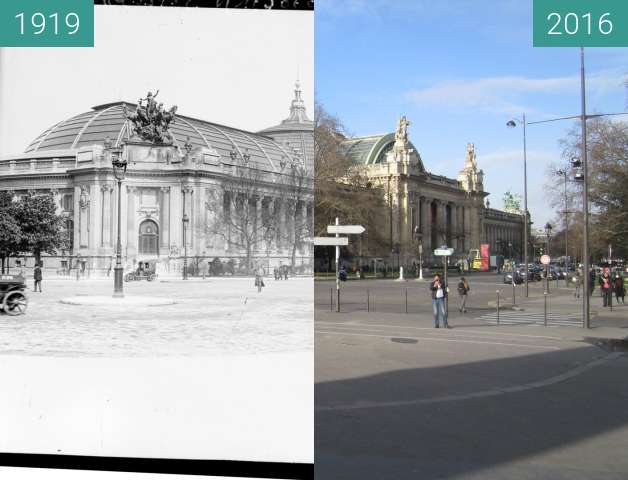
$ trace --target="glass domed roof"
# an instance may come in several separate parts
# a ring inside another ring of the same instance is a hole
[[[183,147],[188,137],[192,146],[214,149],[222,158],[230,159],[230,153],[235,150],[241,154],[249,153],[251,163],[257,164],[258,168],[275,171],[280,169],[279,165],[283,161],[290,161],[294,156],[294,152],[266,136],[183,116],[177,114],[175,121],[169,127],[174,138],[176,146]],[[104,145],[105,139],[110,138],[116,145],[129,138],[130,126],[123,113],[123,101],[93,107],[91,111],[74,116],[51,127],[32,141],[26,149],[24,153],[40,152],[48,150],[73,150],[92,145]],[[127,107],[135,107],[134,103],[126,103]]]

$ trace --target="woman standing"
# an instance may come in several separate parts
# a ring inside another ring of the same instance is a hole
[[[432,299],[433,309],[435,328],[439,328],[439,319],[441,319],[444,328],[451,328],[448,323],[448,318],[445,302],[448,290],[447,285],[442,282],[440,274],[436,274],[433,281],[430,283],[430,287]]]
[[[466,313],[466,303],[469,290],[470,292],[470,287],[468,281],[462,276],[458,284],[458,288],[459,302],[460,300],[459,307],[459,311],[462,313]]]

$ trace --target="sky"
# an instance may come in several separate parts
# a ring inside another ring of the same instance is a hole
[[[330,113],[337,115],[352,136],[393,132],[400,115],[405,114],[410,121],[409,137],[418,150],[428,171],[454,178],[463,166],[467,142],[474,143],[479,167],[485,171],[485,187],[492,207],[501,208],[505,191],[523,195],[523,133],[521,128],[507,129],[506,122],[525,113],[529,122],[580,114],[580,54],[578,48],[532,48],[532,1],[514,0],[344,0],[317,0],[315,34],[316,98]],[[587,90],[588,113],[610,113],[627,111],[628,48],[592,48],[585,50]],[[562,162],[559,141],[574,124],[570,121],[529,126],[527,130],[528,160],[528,206],[535,229],[556,217],[548,206],[544,187],[547,165],[551,162]],[[562,184],[557,176],[557,189]]]
[[[257,131],[277,124],[288,116],[296,79],[300,78],[304,100],[311,116],[314,102],[313,16],[311,12],[287,12],[272,10],[260,10],[95,6],[95,48],[0,48],[0,156],[21,153],[32,140],[49,127],[72,116],[88,111],[94,106],[116,101],[136,102],[150,91],[160,90],[158,99],[168,108],[176,104],[180,114],[251,131]]]

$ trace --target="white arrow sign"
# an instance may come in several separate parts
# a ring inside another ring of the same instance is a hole
[[[453,248],[441,248],[434,250],[434,255],[437,256],[450,256],[453,254],[454,250]]]
[[[348,237],[314,237],[314,245],[321,246],[348,246]]]
[[[364,232],[365,228],[360,225],[329,225],[327,228],[327,232],[330,234],[360,234]]]

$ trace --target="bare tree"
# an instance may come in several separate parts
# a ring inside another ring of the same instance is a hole
[[[336,217],[340,217],[343,223],[354,223],[364,225],[367,230],[357,245],[362,245],[362,254],[390,254],[386,239],[386,230],[381,227],[387,223],[386,191],[382,186],[371,183],[364,173],[360,166],[354,164],[343,152],[342,143],[346,138],[346,132],[340,120],[326,112],[322,105],[316,104],[314,142],[315,150],[315,221],[314,232],[319,235],[326,235],[326,227]]]
[[[268,245],[271,239],[270,232],[275,229],[273,217],[262,212],[264,195],[268,190],[270,173],[252,162],[250,156],[246,151],[243,155],[233,150],[231,154],[231,164],[226,164],[227,173],[220,187],[209,195],[208,208],[213,212],[212,219],[207,226],[208,233],[221,237],[229,248],[245,254],[247,273],[251,273],[255,267],[253,260],[255,252],[263,251],[264,244]]]
[[[290,249],[291,267],[294,269],[296,262],[296,252],[304,248],[306,239],[312,236],[313,230],[313,225],[311,225],[307,212],[313,198],[313,172],[302,162],[300,158],[295,157],[289,165],[285,165],[281,176],[282,190],[281,197],[284,202],[286,209],[286,215],[289,220],[290,224],[284,233],[286,242]]]
[[[613,249],[617,256],[628,257],[628,245],[625,240],[628,235],[628,191],[625,187],[628,183],[628,123],[598,118],[588,122],[589,169],[590,229],[590,246],[592,256],[597,259],[606,255],[609,243],[613,245]],[[557,212],[557,225],[561,225],[564,233],[565,212],[564,180],[555,174],[557,169],[566,169],[571,173],[569,162],[572,158],[581,159],[581,145],[580,124],[576,123],[569,131],[566,137],[560,141],[563,152],[564,163],[548,165],[545,193],[551,205]],[[574,249],[574,256],[579,257],[581,252],[583,223],[582,186],[580,182],[568,181],[567,188],[567,207],[569,222],[569,240]],[[563,242],[564,235],[559,232],[554,232],[555,242]]]

